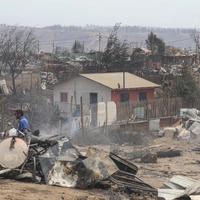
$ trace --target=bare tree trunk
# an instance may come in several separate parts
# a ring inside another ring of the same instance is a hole
[[[15,77],[15,73],[13,72],[11,73],[12,81],[12,86],[13,94],[15,95],[16,94],[16,90]]]

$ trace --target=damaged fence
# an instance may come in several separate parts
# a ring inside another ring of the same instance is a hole
[[[200,103],[198,100],[191,102],[187,102],[182,99],[182,98],[175,97],[173,98],[158,98],[154,100],[150,101],[143,101],[135,103],[126,102],[117,104],[117,119],[119,120],[130,119],[141,120],[145,120],[157,118],[173,116],[179,116],[181,107],[182,108],[200,108]]]
[[[71,102],[62,102],[53,104],[48,95],[41,93],[41,95],[37,95],[32,93],[28,98],[23,97],[23,101],[19,101],[19,103],[14,103],[25,110],[25,115],[27,115],[29,119],[30,123],[33,127],[33,129],[41,128],[41,125],[45,125],[50,124],[59,129],[62,134],[63,130],[66,132],[71,132],[75,133],[76,131],[80,132],[81,129],[85,128],[89,128],[102,127],[106,125],[110,125],[120,121],[140,121],[160,118],[165,117],[175,116],[179,116],[181,108],[195,108],[199,109],[200,105],[199,101],[194,101],[191,103],[186,102],[181,98],[161,98],[150,101],[141,101],[136,103],[128,102],[121,102],[117,104],[113,102],[101,102],[97,104],[93,104],[89,105],[84,102],[84,99],[77,101],[77,103]],[[14,121],[12,114],[14,113],[9,110],[10,104],[6,102],[6,103],[1,105],[0,110],[0,120],[1,130],[5,130],[4,129],[11,118]]]
[[[121,102],[116,104],[115,102],[101,102],[97,104],[85,104],[84,100],[81,98],[77,104],[65,102],[57,102],[56,104],[58,107],[62,120],[66,123],[66,118],[71,124],[71,129],[79,129],[83,127],[98,127],[106,125],[109,125],[118,121],[138,121],[147,120],[165,117],[175,116],[179,116],[181,108],[200,108],[200,101],[186,102],[181,98],[161,98],[155,99],[151,101],[127,102]]]

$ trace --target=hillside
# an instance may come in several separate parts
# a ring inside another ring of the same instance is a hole
[[[36,36],[39,41],[40,50],[45,51],[52,51],[53,47],[57,46],[69,49],[71,48],[75,40],[78,40],[84,43],[86,51],[93,50],[97,50],[99,43],[99,34],[100,32],[102,37],[101,42],[101,48],[102,50],[105,46],[107,38],[113,27],[88,26],[82,27],[72,26],[64,27],[57,25],[53,26],[45,27],[42,28],[28,27],[18,27],[23,30],[27,30],[32,29]],[[148,33],[152,31],[165,41],[167,45],[171,45],[182,48],[194,48],[194,43],[191,35],[194,33],[194,29],[178,29],[156,28],[147,27],[127,26],[122,26],[119,31],[119,38],[122,40],[127,40],[131,46],[140,47],[145,47],[145,40],[147,37]],[[9,27],[6,25],[0,25],[0,32],[4,30]]]

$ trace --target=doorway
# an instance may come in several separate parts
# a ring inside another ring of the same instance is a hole
[[[96,93],[90,93],[90,101],[91,115],[91,125],[92,127],[96,127],[97,125],[97,112],[98,98],[98,94]]]

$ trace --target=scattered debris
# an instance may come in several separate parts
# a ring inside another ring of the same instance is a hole
[[[141,159],[141,162],[144,163],[157,163],[157,154],[149,153],[145,154]]]
[[[163,151],[159,151],[158,150],[157,155],[159,158],[174,157],[181,156],[181,151],[180,150],[176,150],[170,149],[172,150]]]
[[[160,119],[152,119],[154,120],[149,120],[149,131],[154,134],[158,134],[160,129]]]
[[[180,117],[182,118],[181,123],[174,127],[166,127],[162,130],[159,131],[159,136],[163,136],[168,137],[174,139],[178,139],[185,140],[189,141],[190,139],[198,137],[200,134],[200,111],[196,109],[189,109],[185,108],[180,110]]]
[[[81,189],[96,187],[102,185],[112,188],[117,186],[118,190],[130,194],[136,193],[143,194],[149,194],[157,196],[158,190],[147,184],[137,177],[138,167],[132,163],[112,153],[108,154],[95,148],[89,148],[85,156],[81,155],[77,149],[72,145],[68,138],[61,136],[41,137],[32,135],[31,142],[29,146],[22,138],[15,137],[11,137],[4,139],[0,142],[0,163],[1,168],[0,175],[3,177],[11,177],[17,179],[26,179],[33,180],[36,182],[45,182],[46,184],[64,187],[83,188]],[[4,153],[6,149],[6,155]]]
[[[163,198],[167,200],[182,199],[199,199],[200,197],[200,182],[194,179],[183,176],[179,176],[179,175],[171,178],[168,182],[164,184],[167,188],[162,189],[158,189],[158,196]]]

